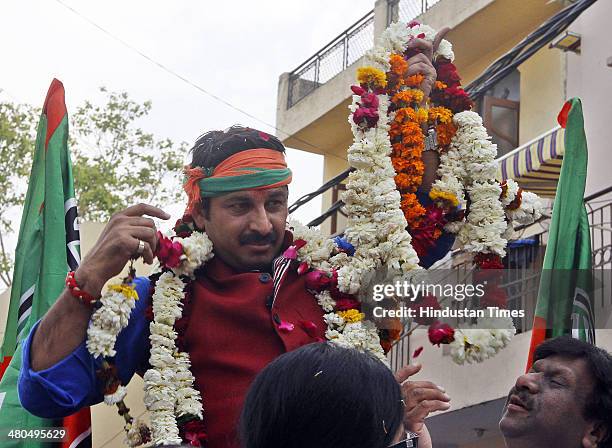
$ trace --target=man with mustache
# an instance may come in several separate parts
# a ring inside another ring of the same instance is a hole
[[[558,337],[544,342],[535,350],[533,367],[525,374],[518,378],[508,397],[505,410],[499,425],[508,448],[612,448],[612,356],[604,350],[582,341],[568,337]]]
[[[292,242],[292,234],[286,230],[288,193],[291,173],[285,162],[283,145],[277,138],[253,129],[233,127],[226,131],[211,131],[200,137],[192,150],[192,163],[186,171],[185,189],[189,198],[187,212],[195,227],[205,231],[213,244],[215,257],[197,272],[192,287],[188,322],[182,336],[191,360],[191,369],[204,403],[204,420],[209,448],[237,447],[235,428],[245,394],[256,374],[282,353],[325,338],[324,312],[305,285],[305,281],[282,255]],[[70,280],[71,287],[64,290],[53,306],[33,328],[23,347],[23,361],[19,384],[19,394],[22,405],[32,413],[45,418],[60,418],[103,400],[102,381],[97,375],[101,362],[90,355],[85,344],[92,308],[88,302],[100,297],[104,283],[120,273],[131,257],[142,256],[145,262],[152,263],[158,242],[154,221],[146,216],[168,219],[169,215],[159,208],[141,203],[114,215],[96,243]],[[143,374],[149,366],[149,321],[145,312],[151,301],[150,281],[145,278],[136,278],[135,288],[139,296],[128,325],[117,337],[115,363],[121,384],[127,384],[134,373]],[[427,413],[449,408],[448,397],[432,383],[406,381],[418,368],[409,367],[397,373],[404,392],[406,429],[420,432],[423,436],[421,447],[429,447],[428,435],[422,423]],[[430,58],[446,30],[433,43],[420,39],[411,40],[409,48],[421,52],[409,58],[409,75],[420,73],[426,75],[421,89],[428,95],[437,77]],[[422,188],[425,195],[436,175],[435,153],[429,151],[423,156],[426,167]],[[453,242],[445,240],[429,255],[432,260],[442,258]]]
[[[247,388],[257,373],[278,356],[306,344],[326,339],[323,311],[305,285],[305,278],[287,263],[276,263],[292,241],[292,234],[286,230],[288,190],[291,174],[285,163],[283,146],[277,138],[250,128],[233,127],[226,131],[212,131],[199,138],[192,151],[194,160],[186,171],[185,189],[189,198],[187,210],[196,228],[204,230],[213,243],[214,257],[196,273],[187,327],[184,336],[191,360],[195,383],[203,398],[204,416],[209,448],[237,447],[235,428]],[[95,378],[98,364],[87,351],[85,340],[91,308],[65,291],[34,329],[24,346],[24,357],[19,386],[21,404],[31,412],[42,417],[55,418],[71,414],[80,408],[102,400],[100,380]],[[142,256],[146,262],[152,263],[157,243],[154,221],[142,215],[169,218],[161,209],[141,204],[127,209],[113,217],[74,275],[78,287],[99,298],[104,283],[119,273],[144,241]],[[150,303],[149,279],[136,278],[136,289],[142,300],[137,301],[128,326],[118,335],[115,361],[119,377],[125,385],[134,374],[147,371],[149,358],[149,324],[144,311]],[[405,382],[416,369],[409,367],[398,374],[398,381],[405,383],[407,429],[422,430],[424,417],[430,412],[448,408],[448,397],[433,384]],[[439,257],[449,249],[441,248]]]

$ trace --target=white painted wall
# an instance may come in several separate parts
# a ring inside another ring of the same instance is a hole
[[[582,99],[589,152],[589,162],[586,191],[587,196],[612,184],[610,169],[612,165],[612,129],[610,122],[612,115],[612,67],[607,67],[606,60],[612,56],[612,47],[609,36],[610,24],[609,20],[612,15],[612,1],[605,0],[596,2],[588,9],[570,26],[569,30],[582,35],[581,54],[567,53],[567,78],[566,93],[567,99],[578,95]]]

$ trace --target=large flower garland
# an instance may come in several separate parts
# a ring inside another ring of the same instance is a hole
[[[378,44],[367,55],[372,66],[359,69],[358,76],[359,86],[354,86],[350,120],[354,141],[348,151],[348,161],[355,170],[349,175],[344,200],[348,213],[348,223],[344,239],[330,240],[316,231],[292,222],[294,242],[283,254],[286,259],[294,261],[298,274],[306,276],[305,282],[324,312],[323,318],[327,326],[326,339],[338,345],[371,352],[386,363],[386,353],[402,331],[396,322],[381,330],[362,313],[360,299],[367,297],[370,282],[410,278],[411,273],[420,271],[419,258],[407,229],[424,237],[417,241],[421,250],[431,247],[443,229],[457,233],[460,241],[475,254],[475,262],[482,268],[499,268],[512,222],[529,223],[538,218],[539,202],[536,195],[521,191],[513,180],[500,185],[493,181],[495,151],[477,114],[467,111],[472,103],[459,84],[451,44],[443,39],[435,56],[439,78],[432,93],[433,107],[419,107],[424,97],[418,87],[423,79],[421,75],[406,76],[406,50],[409,39],[416,37],[433,40],[436,32],[426,25],[394,23],[382,34]],[[117,378],[115,368],[105,359],[101,374],[105,380],[105,402],[117,405],[126,422],[127,437],[131,446],[147,443],[150,436],[155,445],[187,443],[197,447],[205,443],[202,401],[191,372],[189,356],[182,345],[192,282],[196,272],[213,256],[211,243],[206,234],[183,229],[172,239],[161,236],[157,255],[163,268],[153,281],[150,368],[145,374],[145,404],[151,415],[152,433],[142,422],[134,422],[123,402],[125,390]],[[452,328],[436,321],[428,329],[433,344],[450,343],[454,361],[459,363],[485,360],[507,345],[515,329],[506,322],[494,322],[497,329]],[[136,296],[134,289],[125,284],[111,287],[101,300],[90,324],[87,346],[93,356],[113,357],[117,334],[125,327]],[[434,206],[422,207],[415,195],[423,176],[422,154],[424,142],[421,126],[426,123],[435,127],[441,158],[439,177],[430,193]],[[459,224],[464,217],[456,208],[470,205],[464,224]]]
[[[150,339],[151,343],[150,360],[151,369],[147,370],[143,378],[145,383],[145,405],[151,416],[152,438],[155,444],[178,444],[186,442],[194,446],[201,446],[206,440],[203,424],[203,411],[200,393],[194,387],[195,380],[190,370],[189,353],[180,350],[176,343],[178,335],[175,327],[177,322],[182,317],[186,291],[195,277],[194,272],[213,257],[212,243],[204,232],[194,232],[187,238],[176,237],[169,239],[159,234],[159,245],[157,256],[164,269],[155,283],[152,298],[153,321],[150,325]]]
[[[203,266],[213,255],[211,242],[203,232],[191,232],[189,236],[168,238],[159,234],[159,246],[156,254],[163,268],[161,273],[152,277],[152,321],[150,325],[150,369],[144,374],[145,390],[145,405],[150,414],[151,430],[141,422],[132,423],[132,418],[125,426],[129,446],[138,446],[151,440],[154,445],[189,443],[193,446],[203,446],[207,438],[204,428],[201,396],[194,386],[194,378],[190,370],[189,354],[182,349],[180,341],[186,325],[180,322],[189,300],[191,282],[195,277],[195,271]],[[322,237],[318,231],[293,223],[290,228],[295,235],[294,244],[282,254],[289,260],[296,260],[298,273],[306,276],[306,285],[324,311],[323,321],[327,324],[326,338],[334,344],[370,352],[386,363],[385,352],[382,347],[378,329],[374,323],[366,321],[360,310],[361,305],[355,296],[340,291],[337,268],[346,264],[346,260],[352,257],[354,249],[349,242]],[[117,334],[126,325],[136,294],[131,286],[123,284],[110,288],[100,301],[102,305],[91,321],[87,345],[93,355],[113,356]],[[104,326],[104,322],[118,320],[113,317],[118,315],[121,326]],[[110,382],[118,383],[115,370],[107,374]],[[120,413],[125,416],[128,410],[121,402]],[[121,400],[125,397],[125,388],[121,387]],[[122,311],[118,313],[115,305],[120,303]],[[390,348],[392,341],[387,339],[384,344]],[[110,399],[106,404],[114,404]]]
[[[417,87],[422,80],[418,75],[407,78],[406,47],[409,40],[416,37],[434,41],[435,29],[413,22],[407,25],[395,22],[381,35],[380,44],[367,54],[371,67],[362,68],[358,75],[359,87],[352,87],[354,94],[352,124],[356,145],[362,135],[357,132],[390,125],[390,137],[393,150],[391,156],[397,189],[402,193],[402,207],[417,253],[422,254],[432,247],[443,230],[458,234],[459,240],[469,252],[473,252],[476,269],[475,280],[483,279],[482,269],[502,269],[501,260],[513,228],[512,222],[530,223],[539,217],[539,202],[536,195],[529,194],[526,202],[521,204],[522,194],[511,181],[501,186],[495,180],[495,163],[496,147],[490,141],[479,116],[470,110],[473,104],[466,92],[462,89],[456,68],[452,62],[454,58],[451,44],[443,39],[434,58],[438,77],[431,95],[432,106],[425,115],[418,105],[423,98]],[[424,209],[414,194],[422,181],[423,167],[421,156],[423,145],[421,126],[426,121],[435,127],[441,161],[437,179],[429,193],[434,205]],[[490,346],[499,348],[506,345],[513,333],[507,321],[500,331],[469,329],[471,338],[461,337],[463,331],[459,329],[456,339],[444,328],[442,340],[433,336],[433,340],[459,343],[468,360],[482,360],[498,350],[486,350],[478,344],[470,344],[469,340],[488,341]],[[505,292],[491,281],[481,305],[505,307]],[[386,102],[385,94],[392,95],[388,114],[368,114],[363,111],[364,106]],[[377,72],[376,84],[369,84],[362,74]],[[435,321],[430,327],[430,335],[440,334]],[[479,357],[470,357],[472,352],[480,353]],[[349,163],[353,165],[349,149]],[[461,356],[455,356],[457,363]]]

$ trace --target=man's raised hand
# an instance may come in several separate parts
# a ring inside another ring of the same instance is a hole
[[[450,27],[444,27],[436,34],[433,43],[421,38],[414,38],[409,41],[407,46],[407,50],[411,50],[418,53],[411,57],[407,60],[408,66],[407,75],[411,76],[419,73],[425,76],[420,88],[424,93],[424,99],[428,98],[435,83],[437,76],[436,70],[433,65],[433,55],[437,50],[440,43],[446,34],[450,31]]]
[[[144,242],[144,249],[141,254],[145,263],[151,264],[154,259],[154,254],[157,244],[157,236],[155,223],[151,217],[167,220],[171,216],[159,208],[146,204],[137,204],[113,215],[93,247],[88,253],[75,274],[75,278],[80,287],[95,297],[99,295],[105,283],[111,278],[120,273],[130,259],[138,255],[140,241]]]
[[[443,389],[431,382],[427,381],[408,381],[408,378],[414,375],[420,371],[422,367],[420,364],[406,366],[397,371],[395,375],[396,379],[401,386],[402,396],[405,407],[403,421],[405,429],[416,433],[420,435],[419,447],[426,448],[431,448],[431,439],[425,424],[425,418],[432,412],[448,410],[450,407],[450,399]]]

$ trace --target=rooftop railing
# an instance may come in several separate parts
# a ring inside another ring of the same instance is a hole
[[[344,70],[363,56],[374,44],[374,19],[375,11],[373,9],[316,53],[291,72],[289,77],[287,110],[295,104]],[[388,0],[386,12],[388,24],[395,20],[408,22],[414,19],[436,4],[439,0]],[[347,88],[347,97],[350,92]]]
[[[425,12],[441,0],[388,0],[387,25],[396,20],[404,22],[409,22]]]
[[[316,89],[341,72],[364,55],[366,51],[372,47],[374,35],[374,10],[372,10],[315,54],[290,73],[289,80],[289,87],[287,108],[291,107]]]

